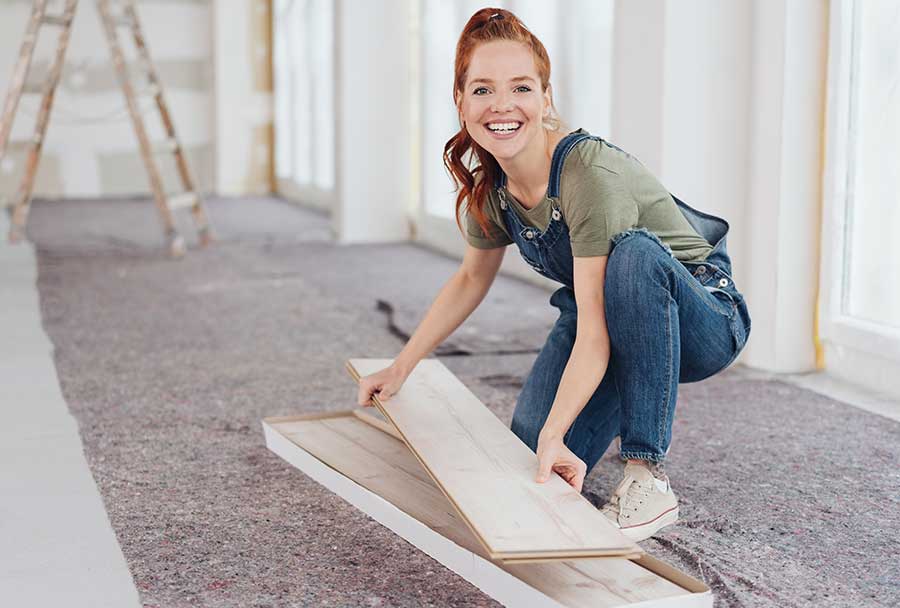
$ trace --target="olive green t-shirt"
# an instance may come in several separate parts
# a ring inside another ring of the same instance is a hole
[[[682,261],[696,262],[704,260],[713,248],[690,224],[681,212],[670,194],[647,168],[635,158],[604,140],[586,139],[576,144],[564,161],[560,183],[559,206],[568,228],[573,256],[580,257],[609,255],[613,235],[630,228],[645,227],[671,248],[676,258]],[[496,189],[491,189],[485,212],[489,220],[490,234],[486,237],[472,215],[467,214],[467,241],[475,247],[486,249],[514,243],[503,220]],[[523,222],[544,232],[549,225],[552,211],[551,199],[547,195],[533,208],[527,209],[505,188],[505,194],[511,208]],[[588,133],[583,129],[577,129],[577,133]]]

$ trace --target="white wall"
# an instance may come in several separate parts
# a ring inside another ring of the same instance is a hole
[[[412,234],[407,210],[412,196],[410,174],[412,163],[412,133],[408,119],[411,108],[410,96],[411,60],[408,52],[410,19],[412,7],[410,0],[336,0],[337,89],[336,94],[337,111],[336,184],[337,205],[333,217],[334,229],[341,243],[407,240]]]
[[[81,1],[76,15],[61,79],[56,94],[34,188],[34,196],[73,197],[150,193],[149,182],[138,149],[138,144],[113,65],[94,2]],[[164,85],[164,93],[198,189],[205,192],[212,187],[213,142],[210,10],[208,1],[143,0],[137,6],[148,47]],[[26,147],[22,140],[31,138],[41,96],[32,94],[22,96],[6,157],[0,164],[0,198],[14,194],[21,178]],[[5,0],[0,3],[0,93],[5,99],[31,11],[30,0]],[[44,26],[41,30],[28,81],[42,81],[47,75],[60,29],[55,26]],[[139,104],[146,109],[146,126],[152,141],[163,140],[163,128],[150,98],[145,96]],[[172,155],[161,157],[160,167],[166,184],[174,191],[180,189]],[[118,28],[127,57],[136,57],[132,42],[125,43],[126,28]]]
[[[749,265],[748,285],[752,292],[757,334],[747,360],[756,367],[779,372],[801,372],[815,369],[814,324],[820,260],[818,245],[821,221],[821,193],[824,113],[827,70],[827,4],[820,0],[797,0],[787,3],[775,0],[753,2],[754,41],[752,90],[748,212],[744,219],[752,258]]]
[[[265,194],[274,190],[273,107],[271,64],[271,0],[216,0],[213,12],[215,80],[215,138],[217,143],[215,188],[218,193],[228,195]]]

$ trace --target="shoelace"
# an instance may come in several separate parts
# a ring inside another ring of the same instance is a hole
[[[626,505],[633,511],[637,510],[637,504],[640,504],[644,498],[648,497],[651,491],[650,487],[644,484],[638,483],[637,479],[631,475],[627,475],[617,487],[614,492],[608,504],[603,507],[603,512],[615,515],[617,521],[620,514],[627,518],[631,517],[629,513],[622,513],[622,507]]]

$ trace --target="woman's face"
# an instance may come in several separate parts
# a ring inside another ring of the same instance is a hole
[[[469,66],[465,85],[457,100],[460,115],[470,136],[482,147],[498,159],[511,159],[530,146],[541,146],[544,140],[542,121],[550,107],[550,93],[541,91],[540,81],[534,63],[532,51],[526,45],[513,41],[497,41],[480,44],[474,51]]]

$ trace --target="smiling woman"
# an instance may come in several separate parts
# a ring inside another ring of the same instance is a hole
[[[572,131],[562,123],[554,106],[549,56],[543,44],[508,10],[488,8],[476,12],[464,27],[456,47],[453,100],[461,128],[444,146],[443,160],[457,186],[456,217],[465,209],[467,250],[459,271],[445,285],[411,338],[390,367],[360,379],[358,403],[369,406],[376,390],[382,402],[398,391],[415,366],[463,322],[485,297],[501,263],[506,245],[515,243],[523,259],[538,273],[562,284],[549,300],[561,312],[519,393],[511,430],[536,453],[535,481],[544,482],[555,472],[577,489],[616,436],[620,436],[620,457],[627,461],[623,478],[602,512],[632,540],[643,540],[678,519],[678,501],[661,466],[669,450],[678,382],[696,382],[725,369],[741,352],[751,329],[745,299],[734,283],[725,240],[730,226],[721,218],[695,210],[670,194],[636,157],[582,128]]]
[[[458,109],[461,129],[445,146],[444,164],[462,184],[456,202],[457,223],[464,200],[473,200],[467,209],[484,231],[489,227],[480,202],[498,173],[498,160],[507,160],[511,186],[522,195],[519,200],[542,199],[550,163],[550,152],[562,137],[560,121],[552,97],[550,60],[545,47],[513,14],[502,10],[483,9],[475,14],[466,25],[457,45],[455,66],[454,101]],[[471,149],[480,162],[470,173],[462,158]],[[472,187],[467,183],[476,177],[484,178]],[[541,170],[533,172],[536,163]]]

